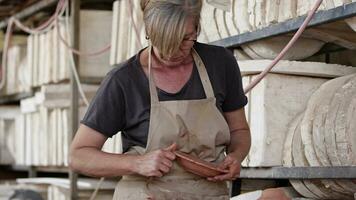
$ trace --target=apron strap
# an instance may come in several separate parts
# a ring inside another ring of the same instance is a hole
[[[149,80],[149,84],[150,94],[151,104],[153,103],[157,103],[159,102],[158,97],[156,86],[154,79],[152,69],[151,71],[152,59],[152,44],[149,44],[148,53],[149,51],[148,62]]]
[[[206,70],[205,64],[203,62],[201,58],[194,48],[192,48],[192,54],[197,67],[200,78],[202,82],[203,87],[207,98],[210,98],[215,97],[210,80]]]
[[[192,48],[192,52],[193,58],[196,64],[199,75],[207,98],[211,98],[214,97],[214,94],[210,80],[206,70],[206,68],[201,58],[198,54],[194,48]],[[148,49],[149,53],[148,60],[149,82],[150,95],[151,103],[158,103],[159,101],[156,86],[151,68],[152,62],[152,45],[150,44]]]

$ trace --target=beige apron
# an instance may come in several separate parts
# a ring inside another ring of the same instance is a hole
[[[225,156],[225,149],[230,140],[230,135],[229,128],[222,114],[216,107],[216,101],[210,81],[203,63],[197,52],[193,49],[192,54],[198,70],[207,99],[193,100],[167,101],[159,102],[156,87],[152,76],[150,59],[152,49],[150,46],[149,51],[149,84],[151,100],[150,121],[149,126],[148,139],[146,149],[136,146],[131,148],[127,153],[134,154],[142,154],[167,147],[176,141],[177,145],[177,150],[188,153],[210,162],[221,162]],[[114,200],[142,200],[151,198],[157,200],[170,200],[179,199],[190,200],[194,199],[198,200],[202,199],[207,200],[222,200],[229,199],[229,192],[226,182],[212,182],[184,170],[174,161],[171,171],[167,174],[160,178],[149,178],[137,175],[124,176],[119,182],[116,188],[114,196]]]

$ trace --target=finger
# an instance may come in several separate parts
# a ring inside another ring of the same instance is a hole
[[[172,143],[171,145],[164,149],[164,150],[174,152],[176,149],[177,148],[177,144],[176,143]]]
[[[238,178],[239,176],[239,171],[238,170],[230,169],[230,170],[226,175],[229,177],[223,177],[226,178],[229,180],[234,180]]]
[[[230,169],[227,173],[223,174],[213,177],[214,179],[219,180],[223,180],[232,179],[230,178],[235,177],[235,173],[236,175],[235,171],[233,171],[230,167]]]
[[[221,164],[221,169],[227,169],[233,162],[231,159],[230,160],[228,156]]]
[[[216,177],[209,177],[206,179],[213,182],[217,182],[221,180],[214,178]]]
[[[162,163],[159,167],[159,170],[164,173],[168,173],[170,170],[170,168],[163,164]]]
[[[228,168],[228,164],[225,163],[224,162],[220,163],[217,167],[218,169],[223,170],[227,169]]]
[[[239,172],[235,172],[231,174],[231,180],[235,180],[240,177],[239,174]]]
[[[213,177],[213,179],[218,181],[227,180],[231,180],[232,178],[233,177],[229,174],[223,174],[225,175],[221,175]]]
[[[153,172],[151,176],[156,177],[162,177],[163,175],[163,173],[161,171],[157,170]]]
[[[164,158],[168,158],[170,160],[174,160],[176,156],[175,154],[170,151],[167,151],[163,152],[163,154]]]
[[[240,170],[234,170],[231,174],[232,178],[233,177],[239,178],[240,176]]]
[[[213,178],[217,180],[234,180],[239,177],[239,171],[233,170],[231,167],[229,171],[227,172],[229,173],[219,175],[214,177]]]
[[[240,164],[235,164],[230,166],[230,170],[229,170],[232,176],[237,176],[238,177],[240,173],[241,169]]]
[[[171,168],[173,165],[172,161],[168,159],[163,159],[162,158],[161,163],[169,168]]]
[[[213,179],[215,178],[209,177],[206,179],[209,181],[216,182],[218,180]]]

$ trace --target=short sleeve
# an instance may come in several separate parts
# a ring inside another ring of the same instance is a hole
[[[115,76],[115,70],[111,71],[113,72],[108,73],[102,82],[95,96],[92,100],[87,111],[82,120],[81,123],[99,132],[108,137],[111,137],[117,133],[122,130],[125,124],[125,103],[123,91],[120,86],[119,82]]]
[[[242,80],[242,79],[239,67],[237,62],[235,58],[231,52],[229,50],[225,49],[226,53],[226,57],[225,61],[226,61],[225,65],[226,69],[226,94],[222,107],[223,112],[228,112],[233,111],[239,109],[243,107],[247,104],[248,100],[243,91]]]

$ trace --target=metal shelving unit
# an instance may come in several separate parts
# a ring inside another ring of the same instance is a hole
[[[356,179],[356,166],[334,167],[262,167],[256,168],[250,167],[241,169],[240,178],[256,179],[325,179],[323,178],[332,179]],[[225,38],[217,41],[211,42],[211,44],[230,48],[236,48],[243,44],[276,36],[296,32],[305,20],[306,16],[302,16],[297,18],[288,20],[284,22],[278,23],[264,28],[249,32]],[[342,6],[327,10],[318,11],[314,16],[307,28],[317,27],[355,16],[356,16],[356,1]],[[347,48],[341,47],[337,48],[335,44],[321,49],[320,53],[326,53],[334,51],[343,50]]]
[[[107,9],[109,4],[113,4],[114,0],[70,0],[70,7],[72,27],[72,33],[73,42],[72,40],[73,48],[78,49],[79,45],[79,13],[82,3],[85,8],[98,9]],[[65,173],[69,174],[70,184],[70,198],[74,200],[78,198],[77,193],[78,195],[77,181],[78,175],[67,167],[61,167],[47,166],[43,167],[35,166],[26,166],[13,165],[9,166],[4,166],[5,168],[10,169],[16,171],[27,171],[30,178],[31,177],[36,177],[38,172]],[[69,119],[71,133],[70,140],[73,138],[76,131],[78,127],[78,111],[79,107],[78,102],[79,97],[78,94],[78,89],[75,83],[73,74],[71,74],[70,79],[71,90],[71,94],[70,121]],[[42,0],[32,5],[13,15],[16,18],[20,20],[29,17],[37,12],[47,9],[54,6],[59,0]],[[20,99],[28,97],[33,96],[34,92],[30,90],[30,92],[21,93],[7,96],[0,96],[0,104],[12,102],[18,102]],[[85,78],[81,78],[84,83],[96,84],[101,82],[101,79]],[[8,24],[9,18],[0,21],[0,29],[4,29]],[[74,55],[74,59],[77,67],[79,61],[78,56]],[[102,4],[102,6],[98,8],[98,6],[91,6],[96,3],[97,4]]]
[[[68,137],[71,142],[78,128],[79,124],[78,118],[79,114],[79,96],[78,87],[75,80],[75,75],[71,71],[70,78],[70,98],[71,102],[69,110],[70,115],[69,120],[69,128],[70,132]],[[80,23],[80,6],[81,0],[70,0],[70,6],[71,16],[70,14],[71,30],[72,39],[71,43],[74,49],[79,49]],[[69,171],[70,187],[70,199],[74,200],[78,199],[78,188],[77,184],[78,178],[78,174],[71,170]],[[79,66],[79,55],[73,55],[75,66]]]

